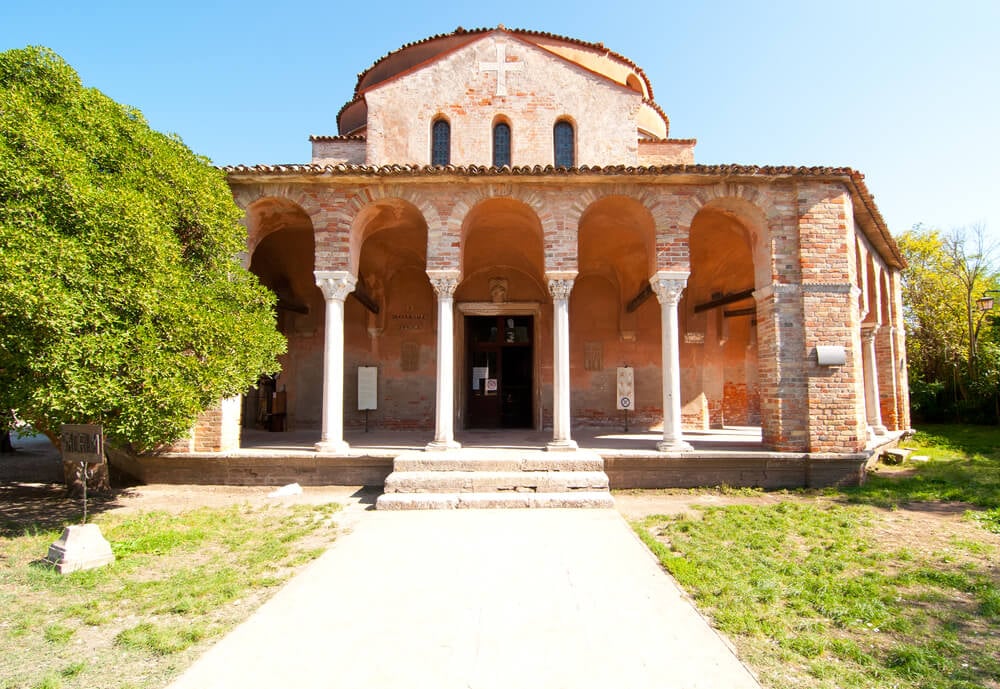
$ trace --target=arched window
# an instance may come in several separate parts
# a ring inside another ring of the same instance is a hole
[[[444,166],[450,164],[450,125],[448,121],[443,119],[438,119],[434,121],[432,128],[432,141],[431,164]]]
[[[502,122],[498,122],[493,129],[493,166],[498,167],[511,166],[511,130],[509,124]]]
[[[564,120],[559,120],[554,127],[554,165],[557,167],[573,167],[575,163],[574,138],[574,131],[571,123]]]

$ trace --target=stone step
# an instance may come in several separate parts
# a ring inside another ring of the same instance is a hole
[[[896,465],[905,463],[907,459],[912,452],[912,450],[903,448],[892,448],[882,451],[880,458],[883,464]]]
[[[426,452],[418,451],[401,453],[394,461],[394,471],[401,472],[452,471],[481,471],[494,472],[517,471],[604,471],[604,461],[596,452],[580,451],[564,453],[557,453],[534,450],[496,450],[462,449],[443,452]]]
[[[608,490],[609,483],[607,475],[602,471],[400,471],[396,470],[386,478],[384,493],[472,493],[517,492],[556,493],[563,492]]]
[[[377,510],[463,509],[536,508],[614,508],[614,500],[608,491],[574,491],[561,493],[515,492],[481,493],[385,493],[378,498],[376,506]]]

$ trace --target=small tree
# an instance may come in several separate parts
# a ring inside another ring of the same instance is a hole
[[[19,416],[54,439],[63,423],[101,423],[111,441],[144,450],[182,436],[205,408],[252,385],[261,373],[276,371],[285,343],[273,324],[273,297],[235,258],[245,247],[245,233],[223,174],[172,137],[151,130],[139,112],[82,85],[75,71],[48,49],[28,48],[0,54],[0,409],[16,409]]]
[[[997,274],[992,262],[997,246],[986,241],[984,228],[980,223],[969,228],[955,229],[944,238],[944,246],[950,266],[962,289],[963,303],[966,327],[966,343],[968,350],[967,364],[970,380],[976,381],[979,374],[979,365],[978,336],[984,315],[978,307],[977,300],[989,289],[995,287],[997,280]]]
[[[899,237],[899,245],[909,265],[903,277],[903,295],[912,404],[915,413],[927,413],[947,404],[973,418],[982,418],[991,413],[996,381],[993,348],[985,346],[993,335],[992,329],[981,332],[981,327],[993,323],[988,314],[980,309],[977,300],[998,284],[998,276],[992,260],[995,247],[988,242],[981,226],[956,230],[946,234],[918,226]],[[983,405],[991,405],[990,412]]]

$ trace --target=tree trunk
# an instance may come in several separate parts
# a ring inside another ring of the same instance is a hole
[[[88,495],[110,494],[111,489],[107,462],[102,463],[90,463],[86,464],[87,484],[87,491]],[[70,495],[74,497],[81,497],[83,493],[83,478],[81,474],[81,463],[64,461],[63,464],[65,484]]]

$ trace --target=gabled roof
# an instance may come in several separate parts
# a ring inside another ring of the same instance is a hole
[[[667,117],[653,99],[652,86],[647,76],[639,66],[624,56],[608,49],[601,43],[594,43],[546,32],[518,29],[509,29],[501,25],[494,28],[479,28],[467,30],[461,27],[450,33],[436,35],[406,44],[400,48],[381,57],[366,70],[359,73],[352,100],[346,103],[337,114],[338,130],[343,134],[349,134],[356,130],[345,131],[343,117],[347,111],[357,107],[364,107],[364,94],[369,90],[410,70],[439,58],[491,33],[504,33],[521,40],[627,87],[640,91],[644,102],[668,122]],[[589,53],[599,59],[606,60],[606,70],[611,63],[625,68],[631,80],[632,74],[642,82],[627,83],[602,70],[595,64],[584,65],[572,55],[572,51]]]
[[[403,70],[486,34],[496,32],[502,32],[517,36],[541,46],[537,39],[552,40],[587,49],[606,56],[628,67],[640,77],[645,85],[647,97],[652,101],[653,95],[652,88],[648,78],[640,67],[623,55],[609,50],[601,43],[594,43],[546,32],[515,28],[509,29],[500,25],[494,28],[484,28],[466,29],[459,27],[450,33],[436,35],[406,44],[380,58],[370,67],[359,74],[354,93],[355,97],[361,95],[363,91]],[[393,67],[392,62],[397,62],[401,66]],[[400,59],[406,56],[410,59]]]

